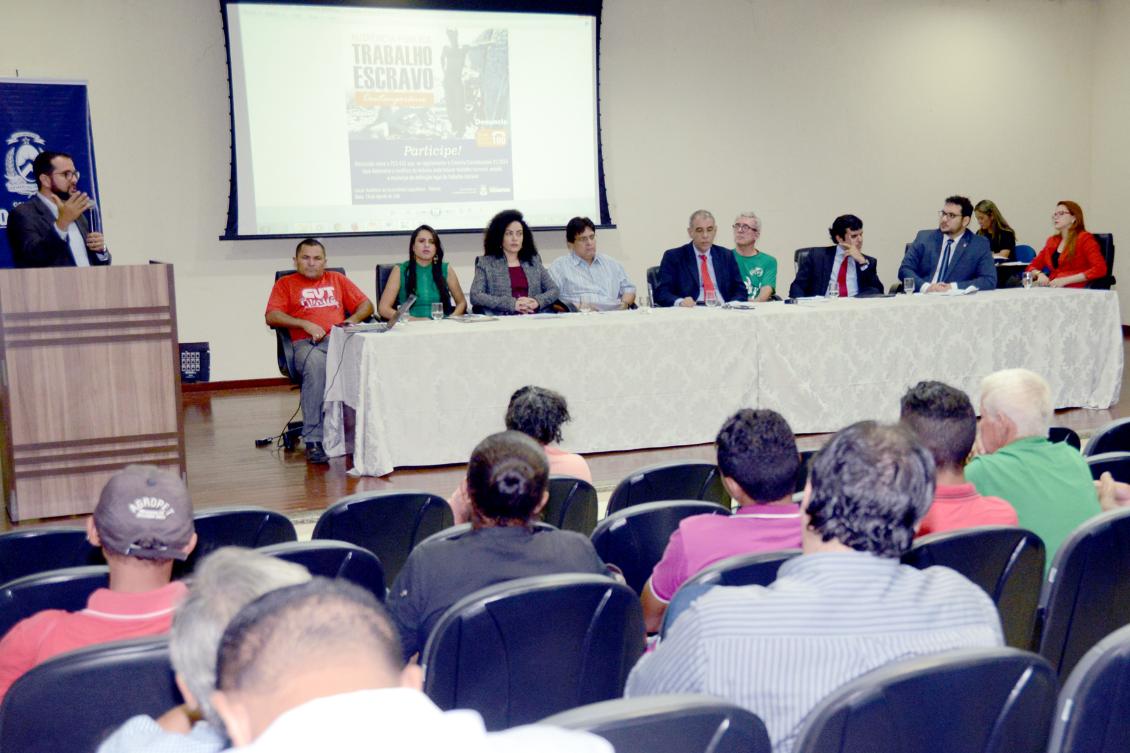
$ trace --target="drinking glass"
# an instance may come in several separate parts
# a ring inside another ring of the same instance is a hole
[[[708,291],[704,293],[704,302],[707,307],[717,307],[721,305],[721,300],[715,291]]]
[[[838,281],[833,280],[829,282],[825,295],[826,298],[839,298],[839,288]]]
[[[433,302],[431,305],[431,318],[436,321],[442,320],[444,317],[444,308],[442,302]]]
[[[1035,281],[1035,273],[1031,272],[1025,271],[1022,276],[1022,284],[1025,289],[1031,288]]]
[[[649,283],[646,287],[645,299],[642,307],[641,308],[643,312],[650,314],[651,310],[654,306],[654,300],[652,287]]]
[[[915,285],[913,277],[908,277],[903,280],[904,293],[908,295],[915,293]]]
[[[583,313],[590,313],[596,310],[594,297],[590,295],[580,295],[578,303],[578,310]]]
[[[620,296],[622,300],[624,296],[631,294],[634,297],[638,291],[634,285],[624,285],[620,292]]]

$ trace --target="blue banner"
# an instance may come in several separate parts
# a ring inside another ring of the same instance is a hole
[[[12,267],[12,254],[8,241],[7,226],[9,214],[15,206],[34,197],[38,187],[32,172],[32,162],[39,153],[46,150],[71,154],[76,168],[81,174],[78,189],[89,194],[99,208],[92,130],[86,83],[58,82],[0,78],[0,143],[4,156],[4,175],[0,193],[0,267]]]

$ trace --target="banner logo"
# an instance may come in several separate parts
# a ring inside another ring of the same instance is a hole
[[[28,197],[34,195],[39,189],[32,173],[32,164],[36,157],[44,150],[45,142],[38,134],[28,131],[16,131],[6,140],[7,148],[5,156],[5,184],[8,191]]]

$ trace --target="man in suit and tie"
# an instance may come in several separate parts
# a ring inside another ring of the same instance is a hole
[[[962,290],[972,285],[980,290],[995,290],[997,278],[988,239],[975,234],[968,229],[973,212],[972,202],[966,197],[954,195],[946,199],[940,214],[939,228],[935,230],[921,230],[908,248],[899,269],[899,280],[904,280],[913,277],[916,291],[928,293],[949,291],[954,287]]]
[[[683,306],[692,307],[712,296],[720,302],[744,300],[746,293],[737,264],[729,250],[713,243],[717,228],[714,217],[708,210],[699,209],[691,215],[687,232],[692,241],[683,246],[665,251],[660,264],[658,286],[654,293],[655,301],[658,306]]]
[[[19,268],[107,265],[111,262],[102,232],[91,232],[84,213],[95,205],[87,194],[77,190],[80,175],[76,170],[71,156],[62,152],[43,151],[33,160],[32,171],[39,188],[38,193],[12,210],[8,225],[8,235],[15,266]]]
[[[883,286],[877,274],[877,263],[876,258],[862,254],[863,236],[863,223],[857,216],[849,214],[837,217],[828,232],[835,245],[808,249],[798,260],[798,271],[789,291],[790,298],[821,296],[834,289],[839,297],[853,297],[858,295],[879,294],[883,293]]]

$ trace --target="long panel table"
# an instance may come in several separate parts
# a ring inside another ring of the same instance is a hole
[[[355,474],[384,475],[396,468],[465,462],[475,444],[488,434],[501,429],[510,394],[521,385],[534,384],[559,391],[567,398],[572,421],[565,426],[565,448],[580,453],[695,444],[712,442],[723,420],[741,407],[771,407],[784,415],[798,434],[831,432],[860,419],[895,420],[900,396],[919,379],[936,379],[965,390],[977,405],[981,377],[1000,368],[1025,367],[1043,375],[1051,385],[1055,407],[1107,408],[1118,401],[1124,365],[1119,305],[1114,292],[1058,289],[1013,289],[953,297],[917,295],[877,299],[837,299],[759,304],[752,310],[693,308],[503,318],[477,323],[414,321],[385,333],[347,334],[336,328],[331,335],[327,372],[325,447],[331,456],[353,451]],[[355,414],[355,431],[346,431],[345,406]]]

